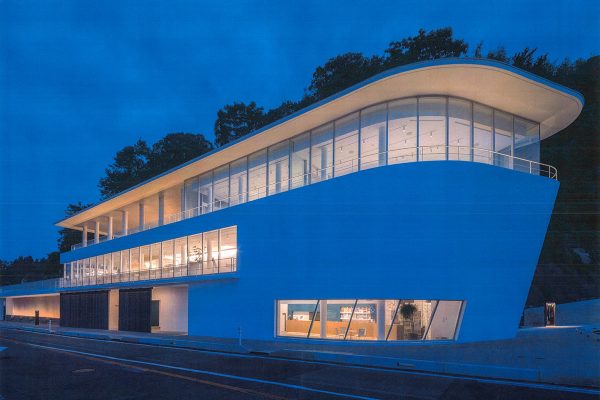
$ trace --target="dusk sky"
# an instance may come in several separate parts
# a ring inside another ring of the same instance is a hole
[[[141,138],[151,144],[169,132],[204,133],[211,141],[217,110],[234,101],[254,101],[268,109],[287,99],[300,99],[314,69],[336,55],[350,51],[381,55],[389,42],[416,35],[420,27],[428,30],[451,26],[456,37],[465,39],[473,47],[482,40],[485,52],[502,44],[510,54],[526,47],[537,47],[540,54],[547,52],[553,62],[600,54],[600,2],[596,1],[446,1],[334,2],[251,2],[138,1],[0,1],[0,259],[12,259],[20,255],[44,256],[57,248],[58,229],[52,225],[63,217],[67,203],[98,201],[97,183],[117,151]]]

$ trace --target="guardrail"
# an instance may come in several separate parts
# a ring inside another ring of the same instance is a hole
[[[224,259],[199,262],[191,262],[187,264],[172,265],[168,265],[161,268],[139,270],[116,273],[112,274],[110,273],[86,276],[74,279],[58,278],[36,281],[4,286],[0,287],[0,297],[8,296],[57,291],[64,288],[91,286],[118,283],[154,280],[154,281],[181,277],[194,276],[215,275],[237,271],[237,259],[234,257]]]
[[[556,168],[550,165],[529,160],[511,155],[482,148],[466,146],[433,145],[433,146],[408,147],[384,152],[366,154],[362,156],[349,159],[336,160],[334,164],[322,169],[314,169],[310,172],[293,176],[287,179],[265,185],[250,188],[246,191],[232,196],[216,198],[210,203],[205,203],[198,207],[167,215],[164,219],[164,224],[173,223],[264,197],[329,179],[361,170],[396,164],[414,162],[443,161],[464,161],[481,163],[546,177],[556,180],[558,176]],[[155,228],[160,225],[156,223],[144,225],[127,231],[127,235]],[[74,250],[85,246],[80,242],[70,248]],[[87,246],[95,244],[94,240],[88,241]],[[106,241],[104,236],[99,242]]]

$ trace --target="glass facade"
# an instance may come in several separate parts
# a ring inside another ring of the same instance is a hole
[[[169,240],[76,261],[67,264],[68,278],[71,286],[77,286],[151,279],[161,279],[174,277],[235,272],[237,268],[237,227],[233,226],[212,231]]]
[[[464,306],[464,301],[448,300],[407,300],[395,299],[391,300],[371,299],[321,299],[317,300],[278,300],[277,305],[277,336],[307,338],[318,338],[340,340],[368,340],[391,341],[414,340],[455,340]]]
[[[130,224],[128,234],[160,225],[158,221],[175,222],[325,180],[376,167],[407,162],[446,160],[473,161],[555,178],[555,168],[539,163],[540,153],[540,124],[465,99],[437,96],[424,96],[394,100],[365,108],[278,143],[188,180],[166,191],[164,213],[182,208],[179,212],[159,217],[157,196],[146,198],[136,207],[127,206]]]

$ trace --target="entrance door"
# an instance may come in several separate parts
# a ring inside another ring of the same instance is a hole
[[[160,326],[159,315],[160,304],[160,300],[152,300],[151,303],[151,327],[158,327]]]

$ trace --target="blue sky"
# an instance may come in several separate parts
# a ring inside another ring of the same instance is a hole
[[[298,99],[308,85],[314,68],[333,56],[350,51],[381,55],[389,42],[417,34],[419,27],[429,30],[451,25],[456,37],[466,39],[473,47],[482,40],[486,51],[503,44],[510,54],[527,46],[549,53],[552,61],[600,54],[600,7],[598,2],[536,1],[473,1],[307,2],[261,2],[229,1],[213,2],[185,1],[10,1],[0,1],[0,259],[12,259],[21,254],[40,257],[56,249],[57,230],[52,223],[62,218],[67,203],[98,201],[97,183],[116,151],[140,138],[152,143],[170,132],[204,133],[210,140],[217,110],[229,102],[253,100],[269,109],[286,99]]]

